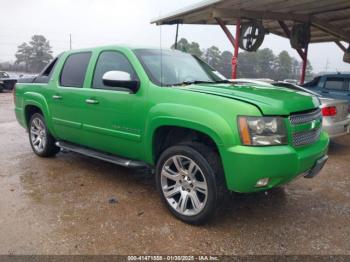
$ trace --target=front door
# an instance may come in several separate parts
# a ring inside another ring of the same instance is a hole
[[[102,77],[107,71],[121,71],[129,73],[134,81],[139,79],[132,65],[128,59],[123,53],[116,51],[102,51],[98,56],[94,72],[91,81],[91,86],[87,94],[87,98],[84,111],[84,119],[83,128],[86,130],[88,146],[92,148],[126,157],[137,159],[140,155],[142,135],[145,123],[145,110],[142,109],[145,102],[143,94],[144,92],[141,82],[141,88],[136,94],[132,94],[128,89],[120,87],[108,87],[103,84]]]

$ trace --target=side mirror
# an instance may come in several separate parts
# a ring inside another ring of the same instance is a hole
[[[130,74],[126,72],[122,71],[109,71],[104,74],[102,78],[104,86],[105,85],[111,87],[119,87],[129,89],[132,93],[136,93],[139,89],[140,85],[140,82],[136,80],[132,80]]]

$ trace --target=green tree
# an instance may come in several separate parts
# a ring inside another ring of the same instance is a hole
[[[181,38],[177,43],[177,50],[178,50],[195,55],[199,57],[201,57],[203,53],[200,48],[200,46],[198,43],[194,42],[189,43],[187,39],[183,38]],[[175,49],[175,44],[170,47],[173,49]]]
[[[274,76],[275,62],[275,55],[274,55],[272,50],[268,48],[264,48],[266,49],[257,50],[256,55],[257,64],[256,65],[256,75],[260,78],[271,78]]]
[[[24,64],[25,70],[27,73],[30,62],[31,52],[32,54],[31,47],[25,42],[18,46],[18,49],[15,55],[16,59],[15,64],[19,65],[20,64]]]
[[[34,72],[38,72],[44,68],[48,64],[52,58],[52,49],[49,43],[44,36],[40,35],[33,35],[29,43],[24,43],[19,46],[17,51],[15,55],[16,57],[16,64],[21,64],[22,62],[25,66],[26,71]]]
[[[232,72],[232,58],[233,54],[232,53],[228,51],[227,51],[222,52],[222,53],[219,61],[217,70],[227,78],[231,78]]]
[[[221,58],[221,52],[218,47],[214,46],[211,47],[205,50],[203,57],[204,61],[206,62],[212,67],[216,70],[219,70],[219,66]]]
[[[307,59],[306,75],[305,79],[307,80],[305,81],[310,81],[314,78],[313,69],[313,68],[310,61],[308,60]]]
[[[240,52],[238,58],[238,74],[237,74],[239,78],[258,78],[258,71],[257,60],[257,56],[255,52]]]
[[[292,58],[292,71],[291,73],[292,77],[290,78],[294,79],[298,79],[300,78],[301,66],[301,65],[298,60],[293,57]]]
[[[277,60],[277,71],[276,80],[282,80],[287,79],[292,77],[292,59],[288,53],[287,51],[283,51],[278,55]]]

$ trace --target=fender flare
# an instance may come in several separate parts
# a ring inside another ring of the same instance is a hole
[[[219,115],[211,111],[196,107],[174,104],[159,104],[150,110],[148,121],[146,122],[145,135],[145,158],[148,162],[153,164],[155,163],[154,154],[154,136],[157,129],[165,126],[169,126],[185,128],[200,132],[206,135],[212,139],[220,151],[221,146],[228,143],[227,138],[232,137],[232,129],[226,121]],[[176,112],[176,116],[172,112]]]
[[[27,92],[23,94],[24,100],[23,105],[23,109],[24,119],[28,119],[26,117],[26,108],[29,106],[34,106],[39,108],[43,114],[43,116],[46,122],[47,127],[52,135],[55,136],[55,135],[51,119],[51,114],[46,100],[44,96],[38,93],[32,92]],[[27,128],[28,128],[27,123],[25,123]]]

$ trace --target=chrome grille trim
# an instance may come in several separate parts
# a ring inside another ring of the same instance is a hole
[[[320,128],[307,131],[300,132],[292,134],[292,142],[294,146],[299,146],[311,144],[315,142],[319,139],[322,130],[321,126]]]
[[[311,112],[302,114],[297,114],[289,116],[290,123],[293,125],[308,123],[314,120],[318,120],[323,117],[322,116],[321,109],[318,108]]]

